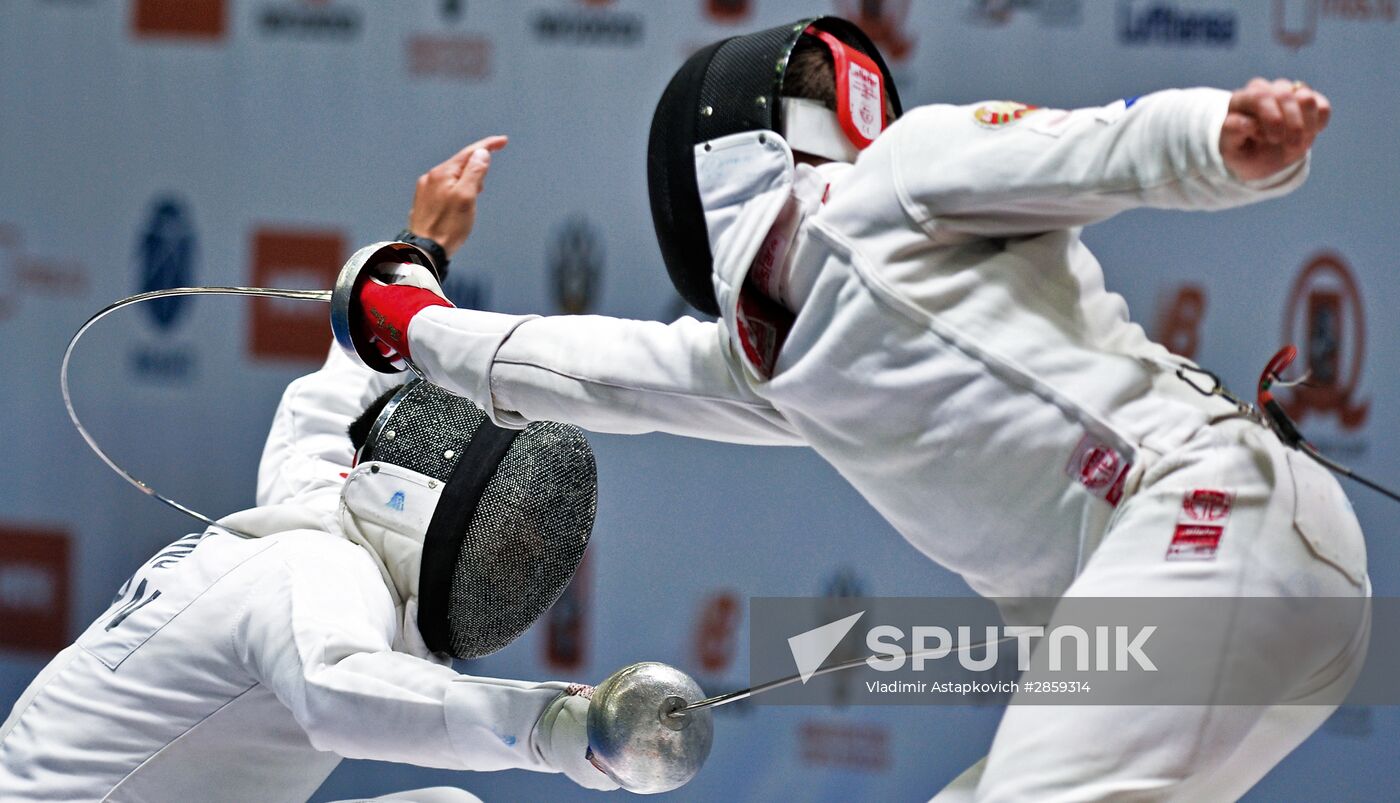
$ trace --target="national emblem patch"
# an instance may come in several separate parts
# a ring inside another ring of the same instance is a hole
[[[1036,106],[1012,101],[992,101],[979,106],[974,112],[974,118],[979,125],[989,128],[998,128],[1014,122],[1040,108]]]

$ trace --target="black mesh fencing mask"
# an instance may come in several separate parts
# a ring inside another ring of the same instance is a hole
[[[428,648],[460,658],[475,658],[495,652],[517,638],[555,602],[571,580],[585,552],[596,512],[597,476],[592,450],[579,428],[552,422],[534,422],[521,431],[496,427],[475,404],[421,380],[413,380],[395,394],[375,420],[359,460],[387,463],[421,474],[443,484],[424,537],[418,584],[418,627]]]
[[[833,47],[855,50],[879,72],[884,92],[897,117],[902,109],[888,69],[875,44],[854,24],[838,17],[817,17],[717,42],[698,51],[684,62],[665,89],[653,116],[648,145],[648,187],[654,224],[663,259],[676,290],[694,307],[712,315],[720,315],[711,277],[713,262],[696,176],[694,150],[696,145],[727,135],[756,130],[783,131],[781,91],[791,53],[804,31],[833,38]]]

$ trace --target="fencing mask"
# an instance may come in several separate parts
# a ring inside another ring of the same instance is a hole
[[[812,18],[717,42],[696,52],[678,70],[663,93],[653,117],[648,148],[648,182],[653,220],[662,254],[675,288],[694,307],[715,316],[720,312],[711,278],[713,263],[696,173],[695,146],[727,135],[756,130],[773,131],[784,137],[792,148],[839,161],[854,161],[854,154],[866,146],[902,111],[892,78],[876,46],[856,25],[843,19],[828,16]],[[835,75],[835,110],[807,100],[783,97],[790,56],[804,35],[831,54]]]
[[[475,404],[421,380],[413,380],[392,395],[375,418],[357,455],[357,464],[377,473],[382,464],[424,476],[426,488],[442,487],[427,522],[417,574],[418,626],[427,647],[462,659],[492,654],[515,639],[555,602],[571,580],[585,552],[596,512],[597,482],[593,453],[579,428],[552,422],[534,422],[521,431],[496,427]],[[388,504],[404,507],[404,496],[395,493]]]

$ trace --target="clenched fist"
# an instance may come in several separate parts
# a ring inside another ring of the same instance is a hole
[[[1237,178],[1246,181],[1266,178],[1303,159],[1318,133],[1326,127],[1332,110],[1325,96],[1300,82],[1281,79],[1270,81],[1256,77],[1244,87],[1232,93],[1220,140],[1220,151],[1226,165]]]

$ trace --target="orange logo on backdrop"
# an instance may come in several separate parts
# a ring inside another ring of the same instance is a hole
[[[344,262],[344,237],[339,231],[263,228],[254,231],[252,251],[253,259],[251,282],[254,286],[294,289],[330,289]],[[259,358],[278,360],[321,360],[325,358],[331,337],[325,304],[255,297],[251,302],[250,353]]]
[[[711,595],[702,605],[701,615],[696,630],[696,648],[699,665],[708,672],[717,673],[729,667],[735,656],[735,638],[740,612],[740,603],[734,592],[726,590]]]
[[[1174,354],[1193,360],[1199,352],[1200,332],[1206,308],[1206,297],[1204,289],[1200,285],[1188,284],[1179,287],[1175,295],[1160,307],[1157,322],[1157,340]]]
[[[1295,281],[1289,296],[1284,319],[1284,342],[1296,344],[1305,361],[1300,367],[1308,372],[1306,384],[1293,387],[1291,397],[1282,401],[1290,415],[1300,422],[1309,414],[1335,414],[1345,430],[1358,429],[1365,421],[1369,412],[1369,401],[1355,400],[1363,365],[1366,334],[1361,295],[1355,277],[1339,254],[1323,251],[1312,258]]]
[[[911,0],[838,0],[836,15],[850,20],[863,30],[879,48],[884,57],[892,63],[902,61],[913,49],[915,42],[905,30]]]
[[[714,21],[724,23],[735,23],[746,19],[752,12],[752,0],[705,0],[705,12]]]
[[[223,38],[226,28],[226,0],[136,0],[133,5],[133,32],[139,37],[193,38],[215,40]]]
[[[545,628],[545,661],[550,668],[563,670],[578,670],[584,665],[587,654],[585,633],[589,609],[591,560],[585,557],[565,591],[544,616]]]
[[[0,524],[0,647],[56,652],[69,645],[68,626],[70,603],[70,540],[66,532]]]

